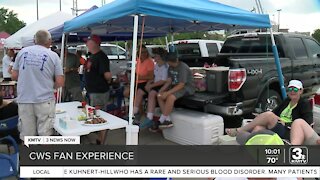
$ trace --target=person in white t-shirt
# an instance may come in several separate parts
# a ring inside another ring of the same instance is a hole
[[[55,115],[55,104],[54,89],[64,86],[64,78],[62,66],[60,59],[57,54],[49,49],[52,41],[51,38],[51,34],[46,30],[39,30],[35,35],[35,43],[36,45],[23,48],[17,55],[13,68],[12,75],[12,79],[18,80],[17,89],[18,98],[17,96],[19,116],[19,122],[18,126],[20,131],[20,139],[24,141],[24,136],[48,136],[53,135],[53,126]]]
[[[142,124],[140,124],[140,127],[148,127],[153,126],[149,129],[152,131],[157,131],[158,127],[158,125],[157,121],[153,122],[153,117],[157,100],[157,95],[159,92],[161,88],[165,83],[167,79],[168,75],[168,70],[169,66],[168,65],[164,60],[167,54],[166,50],[162,48],[155,48],[157,49],[153,49],[154,59],[155,63],[156,63],[154,67],[154,79],[150,81],[148,81],[145,87],[145,89],[148,93],[147,115]]]
[[[9,69],[11,62],[12,64],[12,59],[14,55],[14,50],[12,49],[6,49],[6,53],[4,57],[3,58],[2,63],[3,61],[3,77],[4,79],[2,80],[7,81],[11,81],[11,74],[9,73]]]

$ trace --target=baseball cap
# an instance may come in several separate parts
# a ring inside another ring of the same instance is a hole
[[[93,40],[96,44],[100,45],[101,43],[101,38],[97,35],[90,35],[85,41],[87,42],[89,40]]]
[[[280,136],[276,133],[270,130],[264,129],[266,130],[262,130],[255,132],[251,133],[247,132],[239,132],[237,136],[236,141],[241,145],[284,145],[284,143]]]
[[[303,89],[303,86],[301,81],[297,80],[291,80],[289,83],[288,87],[295,87],[299,89]]]
[[[177,61],[177,54],[173,52],[169,52],[166,56],[164,60],[166,61],[175,62]]]

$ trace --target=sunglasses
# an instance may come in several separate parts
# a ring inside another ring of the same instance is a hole
[[[297,92],[301,89],[294,87],[289,87],[288,90],[290,92],[295,91],[293,92]]]

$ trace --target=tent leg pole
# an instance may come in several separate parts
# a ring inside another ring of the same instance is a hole
[[[165,37],[167,51],[169,52],[169,47],[168,36]]]
[[[174,36],[172,31],[170,35],[171,35],[171,44],[170,48],[171,48],[169,52],[175,52],[173,41],[174,41]]]
[[[284,84],[284,80],[282,72],[281,64],[280,63],[278,51],[276,46],[274,36],[272,30],[272,28],[270,28],[270,33],[272,44],[272,48],[275,61],[276,66],[279,79],[280,88],[283,100],[284,99],[287,97],[286,90]]]
[[[135,139],[138,137],[134,138],[133,136],[137,136],[139,134],[135,133],[130,133],[133,131],[131,131],[133,119],[133,104],[134,99],[135,79],[136,61],[137,40],[138,32],[138,25],[139,17],[138,15],[134,15],[134,23],[132,47],[132,65],[131,72],[130,89],[129,108],[129,123],[126,130],[127,131],[126,144],[129,145],[137,144],[137,142],[132,142],[133,140],[131,139]]]
[[[63,68],[64,62],[63,64],[64,60],[64,50],[66,35],[67,34],[63,33],[62,38],[61,52],[60,54],[61,64]],[[62,99],[62,87],[58,88],[58,101],[56,102],[61,103]]]

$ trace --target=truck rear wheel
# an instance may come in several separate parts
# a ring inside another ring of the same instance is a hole
[[[282,101],[280,94],[276,91],[272,89],[268,89],[264,91],[258,101],[256,111],[263,111],[261,112],[271,111],[275,109],[275,108],[279,106]],[[259,112],[257,113],[262,113],[260,112]]]

